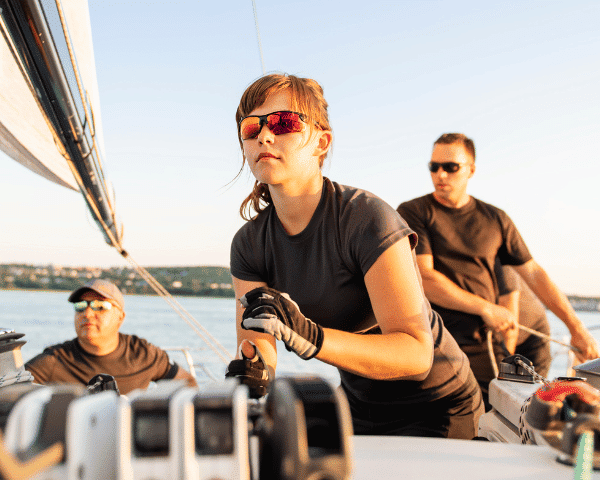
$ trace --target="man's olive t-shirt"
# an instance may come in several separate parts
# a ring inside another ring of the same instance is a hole
[[[25,364],[25,368],[32,373],[36,382],[41,384],[58,383],[79,383],[85,385],[91,378],[100,373],[112,375],[115,379],[121,394],[127,394],[134,389],[147,387],[151,381],[174,378],[179,368],[176,363],[171,363],[166,352],[143,339],[136,336],[119,333],[119,343],[116,350],[107,355],[101,356],[92,355],[81,348],[76,338],[63,343],[48,347],[40,354],[30,360]]]

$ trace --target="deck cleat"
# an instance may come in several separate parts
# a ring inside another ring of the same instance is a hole
[[[503,359],[498,368],[499,372],[497,378],[500,380],[504,380],[515,381],[525,383],[535,383],[535,379],[532,373],[534,367],[531,361],[522,355],[517,354],[511,355]],[[524,363],[528,368],[522,367]]]

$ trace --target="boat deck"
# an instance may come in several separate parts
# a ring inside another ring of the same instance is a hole
[[[352,478],[356,480],[439,479],[480,480],[529,480],[534,479],[555,480],[574,479],[574,468],[557,462],[555,452],[548,448],[535,445],[525,445],[478,441],[454,440],[431,438],[359,436],[353,436],[354,464]],[[595,472],[588,478],[600,480],[600,472]]]

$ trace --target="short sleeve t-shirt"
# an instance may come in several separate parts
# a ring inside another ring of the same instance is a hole
[[[321,200],[307,227],[298,235],[288,235],[282,226],[272,205],[244,225],[237,233],[232,241],[230,266],[232,275],[241,280],[265,282],[269,287],[287,293],[299,306],[303,314],[321,326],[355,333],[376,332],[376,321],[363,277],[383,252],[395,243],[408,236],[414,249],[417,237],[392,207],[376,196],[361,189],[340,185],[325,178]],[[341,381],[347,392],[364,401],[409,402],[419,399],[437,398],[462,385],[468,374],[468,361],[444,327],[438,315],[429,310],[436,348],[434,366],[428,378],[423,382],[407,381],[379,381],[371,380],[340,370]]]
[[[128,335],[120,333],[118,346],[116,350],[107,355],[101,356],[92,355],[81,348],[77,339],[70,340],[66,342],[48,347],[41,353],[26,363],[25,368],[32,373],[36,382],[41,384],[58,383],[80,383],[86,385],[89,380],[99,373],[109,374],[114,377],[121,394],[127,394],[136,388],[146,388],[151,381],[174,378],[178,371],[178,365],[170,361],[167,353],[145,340],[134,335]]]
[[[419,240],[415,250],[417,255],[424,254],[433,254],[434,269],[442,273],[461,288],[491,302],[496,303],[500,292],[496,276],[494,272],[496,259],[503,265],[522,265],[532,258],[531,254],[513,222],[503,210],[472,197],[466,205],[460,208],[449,208],[437,202],[432,193],[401,204],[397,210],[413,230],[417,233]],[[480,317],[450,310],[434,305],[435,309],[441,313],[447,327],[461,344],[480,343],[483,323]]]
[[[308,226],[298,235],[289,235],[282,226],[272,205],[268,206],[256,219],[245,224],[234,237],[231,250],[231,273],[236,278],[249,281],[265,281],[271,288],[287,293],[299,304],[304,315],[325,327],[352,332],[364,331],[376,324],[364,282],[364,276],[377,259],[386,249],[406,236],[410,236],[414,247],[416,236],[391,207],[380,199],[366,191],[339,185],[325,179],[322,198]]]

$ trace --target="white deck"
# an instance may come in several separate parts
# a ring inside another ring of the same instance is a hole
[[[556,462],[556,453],[545,447],[533,445],[522,445],[480,441],[473,441],[407,437],[382,437],[354,436],[353,440],[354,444],[354,465],[352,479],[357,480],[438,479],[479,480],[530,480],[535,479],[554,480],[574,479],[574,468]],[[600,480],[600,472],[594,472],[590,478]]]

